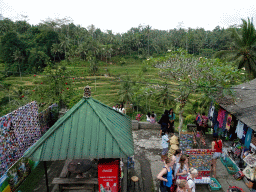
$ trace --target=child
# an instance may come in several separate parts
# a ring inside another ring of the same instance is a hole
[[[156,121],[155,122],[155,117],[153,113],[150,117],[150,123],[154,124]]]
[[[169,147],[167,146],[169,146],[168,141],[169,143],[169,140],[167,132],[163,131],[162,132],[162,144],[163,150],[162,151],[161,160],[164,161],[166,155],[167,155]]]
[[[188,166],[188,159],[186,155],[182,155],[179,162],[179,167],[177,169],[177,174],[176,172],[177,179],[181,179],[179,180],[185,179],[186,181],[189,171],[189,170],[187,166]]]

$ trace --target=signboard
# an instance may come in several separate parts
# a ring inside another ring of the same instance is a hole
[[[98,166],[98,176],[99,192],[117,192],[119,191],[120,167],[120,160],[118,159],[108,160],[110,159],[103,159],[99,161]]]

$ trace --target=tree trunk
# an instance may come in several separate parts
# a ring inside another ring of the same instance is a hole
[[[184,119],[183,115],[184,109],[182,108],[179,113],[179,127],[178,125],[179,132],[179,136],[180,138],[180,134],[183,124],[183,119],[184,121],[183,117]]]

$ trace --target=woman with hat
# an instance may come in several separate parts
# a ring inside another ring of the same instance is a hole
[[[212,146],[212,150],[214,150],[214,153],[212,157],[212,165],[213,173],[213,177],[216,178],[216,167],[217,159],[220,158],[220,157],[222,153],[222,140],[220,139],[219,138],[217,133],[214,133],[213,136]]]

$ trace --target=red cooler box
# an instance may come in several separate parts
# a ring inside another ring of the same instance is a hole
[[[98,163],[98,178],[99,192],[118,192],[120,187],[120,182],[119,184],[120,176],[120,159],[100,159]]]

